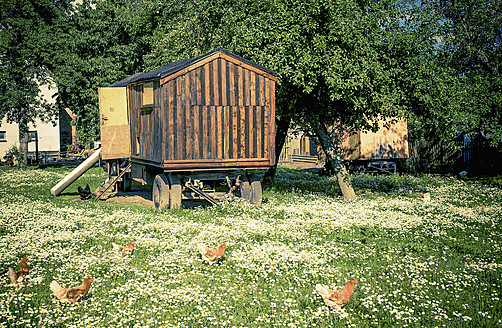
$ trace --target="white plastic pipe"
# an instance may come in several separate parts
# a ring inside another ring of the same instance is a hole
[[[98,150],[83,162],[70,173],[62,180],[53,187],[50,190],[53,195],[56,196],[64,190],[71,184],[79,177],[92,167],[98,160],[101,152],[101,147]]]

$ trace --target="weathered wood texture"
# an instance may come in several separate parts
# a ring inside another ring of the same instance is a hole
[[[268,75],[252,70],[247,67],[221,57],[217,57],[211,60],[184,70],[182,74],[174,74],[169,78],[158,80],[154,83],[154,105],[146,109],[142,103],[142,84],[129,86],[129,99],[132,141],[132,157],[163,164],[166,170],[223,168],[232,167],[267,167],[275,164],[275,80]]]
[[[384,120],[377,121],[379,128],[377,131],[358,131],[350,133],[343,131],[338,133],[337,139],[341,140],[340,155],[343,160],[386,160],[402,158],[409,158],[408,139],[408,131],[406,119],[402,118],[392,122],[387,122]]]
[[[129,86],[129,102],[131,122],[131,141],[132,157],[136,157],[155,162],[160,162],[162,159],[162,148],[155,146],[162,143],[162,138],[160,122],[161,113],[160,98],[160,92],[159,83],[157,80],[154,84],[154,103],[149,105],[142,105],[143,84]]]

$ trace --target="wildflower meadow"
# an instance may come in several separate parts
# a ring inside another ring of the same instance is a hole
[[[354,175],[352,182],[359,197],[349,201],[343,198],[335,180],[288,169],[279,170],[275,185],[264,189],[264,204],[258,207],[241,201],[223,202],[215,207],[205,206],[175,210],[156,210],[148,206],[108,201],[75,201],[77,185],[88,183],[93,190],[98,184],[98,168],[93,168],[81,177],[60,196],[53,197],[48,190],[72,170],[65,168],[26,169],[0,168],[0,269],[19,268],[19,258],[28,257],[31,271],[26,282],[13,286],[6,275],[0,277],[0,327],[445,327],[502,327],[502,189],[452,177],[425,175],[417,177],[406,175],[380,176]],[[349,303],[342,309],[329,308],[315,289],[316,283],[340,289],[353,277],[358,280]],[[89,293],[74,306],[62,303],[52,295],[48,285],[55,279],[62,287],[78,286],[86,276],[95,279]],[[223,243],[228,245],[224,258],[212,267],[203,261],[197,250],[198,243],[216,247]],[[113,251],[111,243],[125,245],[130,241],[136,241],[132,257],[119,257]],[[430,192],[431,202],[424,202],[417,193]]]

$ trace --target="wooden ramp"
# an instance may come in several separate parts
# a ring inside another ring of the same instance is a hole
[[[129,163],[126,168],[124,168],[120,174],[115,177],[110,184],[108,184],[102,192],[97,193],[96,198],[95,196],[95,201],[101,199],[104,194],[118,182],[122,180],[121,179],[126,172],[130,169],[132,164],[130,163]]]

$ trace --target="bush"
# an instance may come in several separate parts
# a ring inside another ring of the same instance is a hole
[[[13,164],[17,166],[19,168],[17,169],[22,169],[26,168],[27,164],[27,159],[22,152],[20,148],[15,145],[14,145],[8,149],[4,158],[12,160]]]

